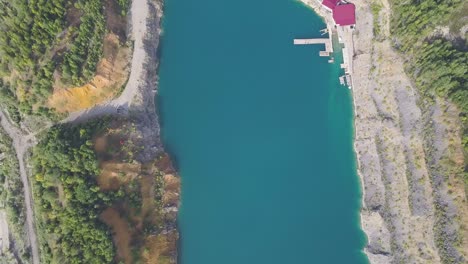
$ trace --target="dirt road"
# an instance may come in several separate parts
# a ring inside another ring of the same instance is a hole
[[[33,146],[36,142],[35,134],[26,134],[18,128],[14,126],[7,116],[0,110],[0,119],[1,125],[5,131],[13,141],[13,145],[16,152],[19,165],[20,174],[23,185],[24,194],[25,200],[26,214],[27,232],[30,242],[32,256],[33,260],[33,264],[39,264],[39,254],[35,229],[34,220],[34,216],[32,206],[32,197],[29,179],[27,174],[26,169],[24,158],[25,154],[29,148]]]
[[[85,121],[100,116],[112,114],[119,112],[126,113],[131,105],[135,98],[141,97],[141,88],[147,88],[148,82],[147,74],[148,70],[147,65],[155,57],[148,53],[156,52],[156,48],[153,52],[150,47],[147,47],[149,41],[158,42],[158,38],[151,36],[159,33],[159,21],[162,13],[157,2],[149,0],[133,0],[130,13],[131,33],[131,38],[134,42],[133,54],[132,55],[130,75],[126,86],[121,95],[117,98],[91,108],[71,113],[67,119],[61,121],[65,123],[72,122],[76,123]],[[159,43],[151,43],[152,46],[156,45]]]

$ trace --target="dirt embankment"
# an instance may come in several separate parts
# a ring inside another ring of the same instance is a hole
[[[142,137],[141,131],[136,129],[136,124],[130,120],[118,119],[112,122],[104,134],[95,136],[94,147],[97,153],[101,171],[97,179],[101,190],[106,191],[112,190],[124,192],[123,197],[104,211],[99,218],[112,229],[112,235],[117,251],[117,261],[122,261],[129,264],[138,262],[159,264],[164,263],[175,263],[177,258],[177,242],[179,234],[175,222],[179,205],[180,179],[175,174],[172,164],[168,156],[162,152],[154,161],[142,163],[136,159],[136,154],[144,148],[140,141]]]
[[[60,88],[56,85],[54,92],[48,101],[49,107],[55,108],[58,113],[65,113],[77,111],[88,108],[113,98],[120,92],[122,87],[127,80],[129,71],[130,49],[121,41],[117,35],[113,33],[108,33],[104,39],[103,48],[103,57],[99,62],[97,66],[96,74],[90,82],[80,87]]]
[[[55,109],[58,113],[69,113],[78,111],[89,108],[107,101],[111,100],[122,91],[128,79],[130,70],[131,48],[131,43],[127,41],[127,17],[121,14],[121,10],[116,1],[103,1],[104,8],[105,12],[107,33],[104,38],[102,47],[103,51],[102,57],[98,63],[95,75],[88,83],[78,87],[70,87],[62,83],[59,72],[55,72],[55,81],[53,87],[53,93],[48,100],[48,106]],[[76,9],[72,8],[68,13],[68,20],[71,24],[76,23],[78,14]],[[134,1],[136,2],[143,3],[143,1]]]
[[[463,183],[455,173],[442,169],[442,160],[450,160],[459,166],[463,164],[463,157],[459,134],[460,130],[454,108],[445,103],[445,111],[441,111],[440,101],[433,103],[419,97],[418,92],[405,73],[402,57],[391,47],[390,20],[391,10],[387,0],[373,2],[382,6],[378,18],[374,19],[371,9],[372,1],[366,1],[355,1],[357,21],[355,34],[354,67],[353,79],[354,83],[353,94],[355,109],[355,148],[364,189],[362,220],[363,229],[368,235],[369,243],[365,250],[372,263],[441,263],[449,258],[454,263],[465,263],[466,251],[455,241],[463,236],[464,231],[460,224],[467,221],[467,204]]]
[[[110,128],[109,135],[96,139],[96,150],[99,154],[102,172],[98,179],[101,188],[106,189],[124,188],[128,193],[128,199],[108,209],[101,215],[101,219],[113,230],[113,237],[117,250],[118,259],[130,264],[137,258],[145,263],[168,264],[177,262],[177,243],[179,234],[176,225],[180,188],[180,181],[172,167],[169,158],[165,156],[160,137],[159,121],[154,100],[158,82],[157,69],[159,61],[157,55],[160,33],[160,20],[162,16],[162,2],[151,0],[132,1],[129,19],[130,39],[133,43],[130,72],[127,84],[119,97],[85,110],[71,113],[69,117],[62,121],[73,123],[82,122],[105,115],[118,115],[132,120]],[[122,150],[123,156],[113,156],[112,148]]]
[[[144,263],[168,264],[177,262],[177,241],[179,235],[176,226],[176,219],[178,208],[180,188],[180,180],[176,175],[169,158],[164,152],[160,138],[159,122],[154,100],[157,87],[157,72],[158,62],[157,53],[160,31],[159,25],[162,14],[162,7],[160,2],[149,0],[145,1],[133,1],[131,10],[130,23],[131,38],[134,42],[134,47],[131,63],[131,70],[128,82],[123,92],[118,98],[106,103],[85,111],[72,113],[66,122],[82,122],[95,117],[107,114],[115,114],[119,108],[121,116],[128,116],[128,121],[109,128],[106,136],[96,138],[95,144],[96,150],[99,154],[102,172],[98,179],[100,186],[105,189],[128,188],[132,185],[137,187],[136,191],[127,190],[136,196],[107,210],[101,217],[113,230],[118,257],[126,263],[131,263],[135,260],[135,256],[139,255]],[[110,220],[117,211],[121,215],[119,219]],[[134,204],[138,199],[142,199],[140,205],[135,208]],[[120,149],[120,155],[115,153]]]

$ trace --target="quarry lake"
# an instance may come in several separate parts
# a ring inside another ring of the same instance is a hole
[[[353,149],[353,116],[350,90],[339,84],[339,61],[332,64],[327,63],[328,58],[318,56],[321,45],[293,46],[293,38],[321,37],[319,30],[325,28],[325,24],[313,11],[299,2],[288,0],[191,1],[187,0],[165,0],[162,41],[161,42],[160,85],[157,99],[165,148],[172,156],[182,179],[182,196],[179,220],[181,236],[179,252],[181,264],[343,264],[368,263],[362,250],[367,240],[360,228],[359,212],[361,201],[361,193]]]

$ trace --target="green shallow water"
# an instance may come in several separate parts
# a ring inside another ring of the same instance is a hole
[[[352,102],[349,90],[339,84],[340,64],[328,64],[327,59],[317,56],[321,46],[293,46],[292,39],[303,37],[320,37],[319,30],[326,26],[315,13],[298,2],[287,0],[190,1],[186,0],[167,0],[165,4],[164,33],[161,45],[160,86],[158,98],[164,144],[174,160],[182,178],[182,204],[179,215],[180,240],[180,264],[255,264],[368,263],[362,251],[366,239],[360,228],[359,215],[361,193],[352,145]]]

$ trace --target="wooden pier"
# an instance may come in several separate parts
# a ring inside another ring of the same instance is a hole
[[[333,52],[332,44],[330,38],[315,38],[313,39],[294,39],[294,45],[307,45],[320,44],[324,44],[325,46],[325,51],[321,51],[320,54],[322,56],[327,56],[330,54],[329,53]]]

